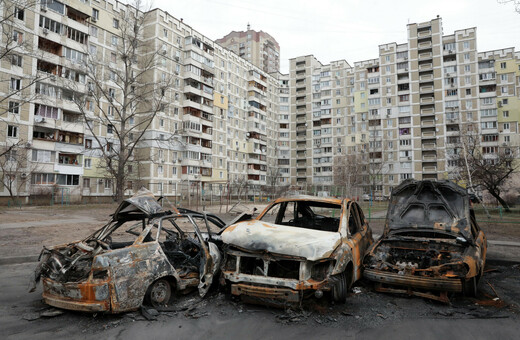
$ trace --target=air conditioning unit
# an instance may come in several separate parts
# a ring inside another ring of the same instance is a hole
[[[407,157],[408,160],[412,160],[412,157],[410,156]]]
[[[41,6],[40,10],[41,8],[41,12],[47,12],[47,7],[45,6]]]
[[[177,56],[176,56],[173,58],[177,61],[179,61],[179,57]]]
[[[91,17],[91,21],[95,23],[96,21],[97,23],[97,18]]]
[[[171,180],[169,180],[168,183],[169,185],[173,185],[174,182]]]
[[[161,55],[165,55],[166,54],[166,50],[162,50],[159,52]]]
[[[177,160],[178,163],[181,163],[182,161],[181,157],[180,159],[179,157]]]
[[[43,34],[46,35],[49,33],[48,29],[47,28],[43,28]]]
[[[408,57],[404,57],[404,60],[407,61],[408,59]]]
[[[27,178],[27,173],[21,173],[20,177],[23,179]]]
[[[27,142],[25,145],[26,148],[31,148],[32,147],[32,143],[31,142]]]
[[[451,50],[448,51],[450,55],[451,54],[454,52]]]
[[[103,179],[99,179],[98,182],[99,184],[103,184]]]
[[[177,71],[174,72],[175,75],[179,75],[179,72]]]

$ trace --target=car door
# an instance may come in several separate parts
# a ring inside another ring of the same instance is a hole
[[[352,248],[352,253],[354,269],[354,278],[353,282],[361,278],[361,272],[362,262],[365,251],[370,244],[372,239],[370,229],[369,231],[367,224],[363,221],[365,220],[361,210],[355,202],[349,202],[348,211],[348,218],[347,222],[349,243]]]

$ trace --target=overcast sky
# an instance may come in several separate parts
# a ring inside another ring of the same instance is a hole
[[[511,47],[520,52],[520,14],[515,12],[513,4],[501,4],[496,0],[400,0],[396,1],[382,0],[318,0],[314,1],[304,0],[183,0],[153,0],[152,5],[167,11],[178,19],[183,18],[184,22],[212,40],[220,38],[233,30],[238,31],[246,30],[247,24],[251,23],[251,29],[266,31],[278,41],[281,51],[281,71],[285,73],[288,69],[288,59],[299,56],[313,54],[324,64],[335,60],[346,59],[351,65],[355,62],[378,57],[378,45],[392,42],[405,43],[407,38],[407,24],[427,21],[434,18],[438,15],[442,17],[444,34],[453,34],[454,30],[477,27],[477,50],[482,51]]]

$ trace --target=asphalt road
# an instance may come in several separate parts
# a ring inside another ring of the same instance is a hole
[[[304,306],[286,310],[246,304],[217,291],[212,292],[207,298],[201,300],[195,294],[179,297],[176,311],[158,313],[156,321],[149,321],[139,312],[111,315],[78,313],[65,311],[57,316],[43,316],[57,312],[41,303],[41,285],[35,293],[27,293],[27,282],[36,263],[27,263],[0,266],[0,333],[2,339],[100,339],[160,339],[164,338],[185,339],[327,339],[351,338],[368,339],[383,337],[387,339],[517,339],[520,332],[520,265],[490,265],[480,285],[480,294],[476,300],[453,296],[451,306],[419,298],[376,293],[367,285],[358,286],[345,304],[333,305],[325,299],[308,301]]]

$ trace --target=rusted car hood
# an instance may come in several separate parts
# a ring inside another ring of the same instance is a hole
[[[469,196],[466,190],[449,181],[432,181],[426,180],[422,181],[410,180],[406,180],[393,190],[388,209],[385,228],[383,235],[386,236],[392,232],[408,229],[435,230],[461,236],[468,240],[472,239],[470,219],[470,207]]]
[[[113,216],[113,221],[126,220],[130,220],[134,219],[138,220],[144,217],[150,218],[150,217],[163,211],[162,207],[157,201],[152,192],[142,187],[135,195],[129,198],[124,200],[117,209]]]
[[[341,242],[341,235],[337,232],[329,232],[274,224],[253,220],[238,223],[227,228],[222,234],[222,239],[225,244],[234,246],[251,251],[266,251],[270,253],[306,258],[307,260],[314,261],[330,257],[332,253]]]

